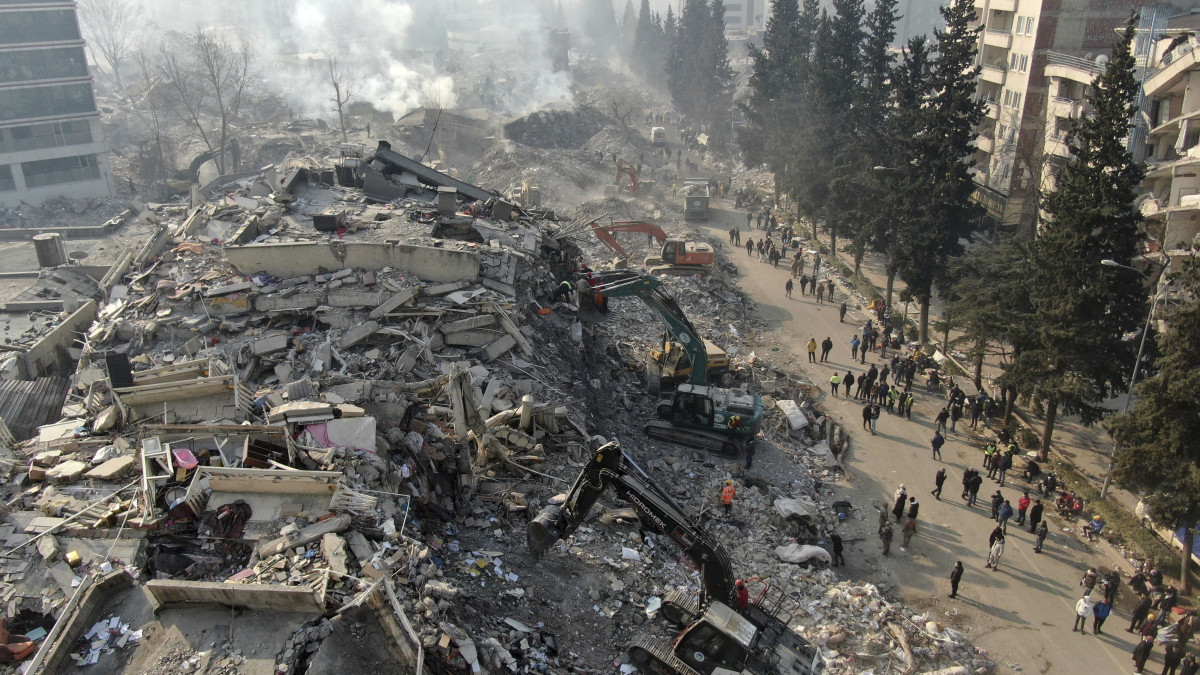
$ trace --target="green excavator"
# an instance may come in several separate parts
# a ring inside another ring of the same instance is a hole
[[[651,437],[673,443],[707,450],[731,457],[740,455],[754,439],[761,427],[763,416],[763,401],[758,395],[743,389],[708,386],[707,369],[692,367],[688,375],[688,381],[678,386],[667,399],[662,399],[657,408],[657,419],[646,424],[645,431]],[[623,297],[637,297],[661,318],[691,364],[708,363],[709,355],[705,343],[676,300],[669,295],[658,278],[626,270],[594,272],[590,287],[582,289],[585,293],[602,295],[605,301]]]

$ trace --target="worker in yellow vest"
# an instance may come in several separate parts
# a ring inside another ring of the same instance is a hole
[[[727,479],[724,487],[721,493],[721,500],[726,516],[731,515],[732,508],[732,504],[735,494],[735,487],[731,479]]]

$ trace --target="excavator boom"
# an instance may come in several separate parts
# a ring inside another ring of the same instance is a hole
[[[708,599],[731,605],[737,603],[731,557],[719,540],[695,524],[697,520],[647,476],[615,441],[600,447],[581,472],[562,505],[545,507],[527,527],[527,545],[537,555],[544,553],[555,541],[574,532],[606,489],[613,488],[619,497],[633,505],[645,525],[671,539],[701,573],[704,591]]]

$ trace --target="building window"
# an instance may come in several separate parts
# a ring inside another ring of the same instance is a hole
[[[32,10],[26,11],[5,12],[0,23],[0,44],[5,45],[26,43],[68,41],[81,39],[74,10]]]
[[[61,122],[13,127],[6,129],[0,129],[0,152],[16,152],[43,148],[87,144],[93,142],[90,125],[85,119]]]
[[[95,112],[96,108],[94,102],[90,82],[80,84],[56,85],[0,90],[0,121],[59,115]]]
[[[95,154],[26,162],[22,163],[22,169],[27,187],[31,188],[96,179],[100,177],[96,156]]]
[[[1020,107],[1020,103],[1022,95],[1021,93],[1006,89],[1004,92],[1003,105],[1006,107]]]
[[[14,82],[73,77],[86,77],[88,74],[83,47],[66,47],[61,48],[0,52],[0,82]]]
[[[9,165],[0,165],[0,192],[15,191],[16,187],[15,182],[11,168]]]

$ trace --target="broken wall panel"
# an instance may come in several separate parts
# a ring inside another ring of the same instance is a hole
[[[216,604],[241,609],[283,612],[320,613],[325,609],[323,593],[305,586],[293,587],[268,584],[252,584],[182,581],[163,579],[146,582],[146,588],[158,606],[185,604]]]
[[[425,281],[437,282],[474,281],[479,278],[480,262],[474,251],[468,251],[393,243],[363,243],[338,241],[329,243],[292,243],[256,244],[224,249],[229,262],[243,275],[265,273],[284,278],[304,274],[315,274],[347,268],[377,271],[389,267],[406,271]]]

